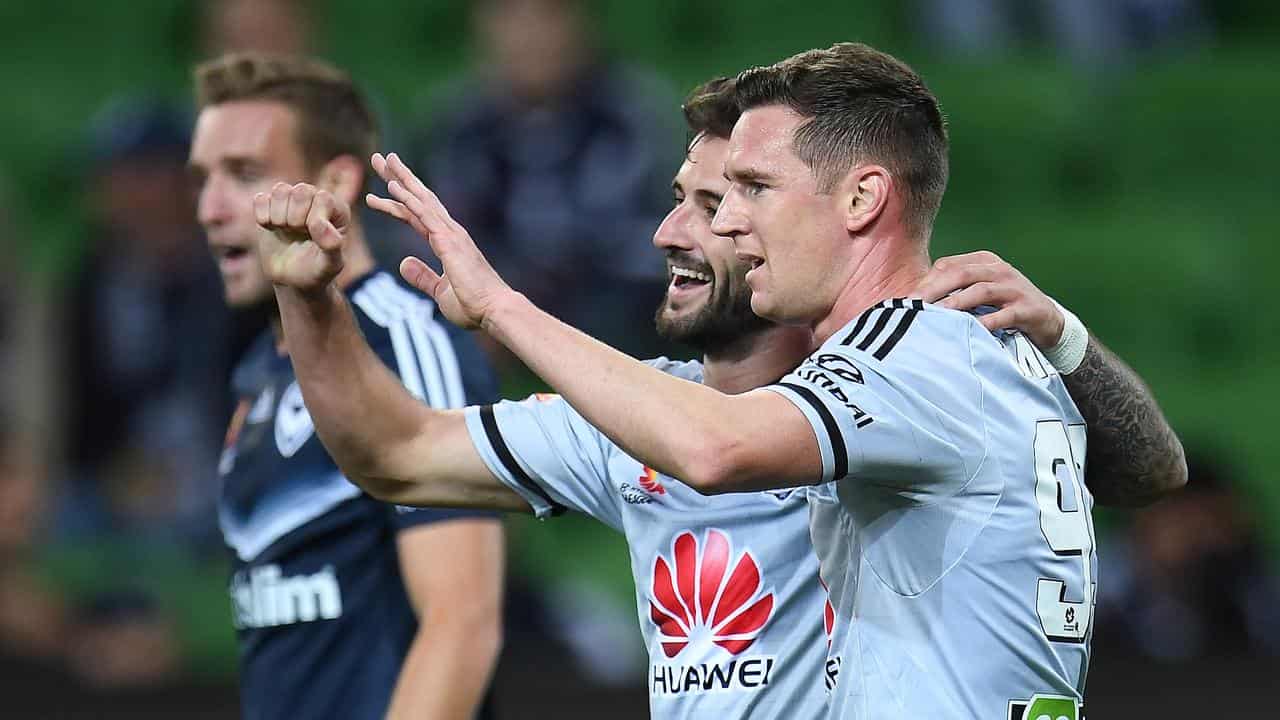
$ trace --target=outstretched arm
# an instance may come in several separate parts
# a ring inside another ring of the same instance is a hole
[[[436,411],[413,397],[366,343],[347,302],[333,281],[342,267],[342,249],[350,211],[341,200],[311,186],[278,184],[270,194],[263,193],[254,198],[258,224],[271,231],[260,240],[261,259],[274,284],[287,347],[307,406],[322,442],[348,478],[379,499],[404,505],[530,510],[529,505],[492,475],[476,451],[467,432],[462,411]]]
[[[703,492],[725,492],[787,487],[816,482],[823,476],[822,457],[807,419],[797,407],[779,394],[761,390],[730,396],[702,385],[673,377],[639,362],[554,319],[514,291],[494,271],[464,228],[451,218],[437,197],[394,155],[373,157],[373,167],[387,182],[392,199],[368,196],[369,205],[409,224],[430,243],[445,270],[442,276],[412,256],[400,265],[405,279],[434,298],[442,312],[458,326],[486,329],[565,398],[592,425],[636,459]]]
[[[1133,370],[1093,337],[1089,335],[1082,360],[1077,356],[1059,361],[1076,367],[1058,367],[1064,382],[1088,426],[1088,441],[1086,482],[1096,499],[1104,505],[1139,506],[1147,504],[1186,484],[1187,472],[1181,443],[1163,415],[1152,392]],[[940,259],[916,291],[925,301],[963,310],[986,304],[998,309],[979,319],[990,330],[1014,328],[1022,331],[1038,348],[1050,354],[1063,341],[1067,320],[1057,305],[1022,274],[994,253],[983,251]]]

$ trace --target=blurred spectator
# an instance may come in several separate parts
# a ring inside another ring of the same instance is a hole
[[[4,188],[0,185],[0,383],[0,407],[12,407],[18,387],[12,379],[20,361],[16,349],[21,300],[19,288],[26,285],[17,247],[18,242],[9,213],[9,207],[3,195]]]
[[[35,555],[37,534],[45,514],[47,476],[43,472],[39,457],[6,418],[0,418],[0,657],[17,659],[25,664],[54,667],[60,664],[68,630],[67,614],[62,602],[53,589],[44,583],[36,571]]]
[[[254,51],[285,54],[306,54],[311,44],[313,31],[311,10],[316,3],[305,0],[204,0],[201,21],[204,56],[211,57],[233,51]]]
[[[72,479],[67,517],[72,527],[99,532],[111,528],[213,538],[213,504],[220,436],[230,411],[224,388],[230,360],[232,321],[221,300],[219,280],[198,232],[185,182],[188,119],[162,106],[144,103],[122,103],[99,116],[91,132],[95,166],[88,183],[93,227],[82,266],[69,283],[65,323],[64,369],[68,380],[68,454]]]
[[[673,106],[642,74],[606,61],[592,44],[593,33],[582,3],[574,0],[476,0],[473,19],[486,64],[480,76],[465,83],[439,104],[442,112],[431,140],[427,168],[431,183],[455,217],[469,229],[507,281],[553,314],[614,344],[637,353],[651,337],[649,311],[661,296],[661,254],[653,252],[649,239],[669,204],[668,178],[678,158],[676,133],[654,109]]]
[[[1110,66],[1130,62],[1138,52],[1205,35],[1207,31],[1207,19],[1197,0],[1038,0],[1034,3],[1016,2],[1012,0],[922,0],[921,9],[925,25],[941,46],[954,55],[988,57],[1008,52],[1028,36],[1041,35],[1060,52],[1080,67]]]
[[[13,424],[20,430],[42,461],[49,461],[52,415],[52,378],[49,371],[51,335],[50,305],[44,287],[30,273],[26,253],[30,248],[10,215],[10,199],[4,175],[0,172],[0,406]]]
[[[59,584],[48,577],[43,536],[48,496],[48,473],[38,454],[22,439],[27,436],[11,426],[0,426],[0,665],[8,677],[20,672],[24,677],[70,672],[79,681],[98,687],[139,686],[167,678],[178,666],[177,645],[172,627],[156,606],[151,594],[138,590],[121,591],[95,587],[81,600],[70,598]]]
[[[138,590],[100,592],[79,605],[75,616],[76,630],[68,649],[69,666],[81,682],[95,688],[136,687],[159,684],[173,677],[179,666],[179,647],[173,622],[164,614],[153,594]]]
[[[1104,652],[1126,651],[1165,661],[1187,661],[1211,657],[1280,656],[1280,579],[1273,571],[1249,501],[1237,493],[1231,469],[1214,456],[1189,456],[1189,481],[1186,489],[1155,505],[1136,513],[1129,537],[1107,543],[1100,575],[1106,586],[1100,596],[1097,644]]]

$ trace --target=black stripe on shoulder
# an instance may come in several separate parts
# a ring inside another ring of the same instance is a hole
[[[871,330],[863,340],[856,346],[858,350],[865,351],[878,339],[888,324],[892,316],[896,314],[896,309],[886,309],[882,310]]]
[[[848,336],[840,342],[843,345],[850,345],[853,341],[863,329],[868,321],[871,315],[877,308],[874,307],[863,312],[858,318],[852,330]]]
[[[809,388],[794,383],[784,382],[777,384],[794,392],[811,405],[821,419],[827,434],[831,446],[833,458],[833,480],[843,479],[848,473],[848,451],[838,424],[828,408],[821,401]]]
[[[914,306],[907,310],[890,335],[886,340],[872,355],[878,360],[884,360],[899,342],[906,333],[916,317],[922,311]]]
[[[540,497],[551,506],[553,515],[559,515],[565,512],[566,508],[555,500],[539,485],[530,477],[516,461],[500,432],[498,428],[492,405],[483,405],[479,411],[486,436],[504,466],[522,487]]]

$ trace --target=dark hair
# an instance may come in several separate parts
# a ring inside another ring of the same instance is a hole
[[[200,109],[227,102],[261,99],[279,101],[293,110],[297,118],[297,141],[307,163],[314,170],[340,155],[352,155],[367,165],[379,142],[377,124],[366,100],[347,75],[333,66],[313,58],[252,52],[227,54],[199,65],[194,72],[197,103]]]
[[[681,108],[689,131],[689,145],[701,135],[707,135],[728,140],[740,114],[734,92],[735,85],[732,78],[718,77],[696,86],[687,96]]]
[[[922,239],[927,239],[946,187],[948,172],[948,142],[944,118],[936,99],[916,72],[893,56],[859,43],[839,43],[829,48],[809,50],[769,66],[749,69],[739,74],[733,83],[738,112],[769,105],[784,105],[809,120],[797,128],[793,142],[794,152],[813,170],[821,192],[831,192],[859,158],[883,165],[905,189],[907,222]]]

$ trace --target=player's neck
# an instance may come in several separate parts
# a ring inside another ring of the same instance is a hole
[[[809,353],[813,346],[812,335],[807,327],[773,326],[746,335],[732,345],[705,353],[703,363],[704,385],[729,394],[742,393],[776,381],[798,365]]]
[[[837,297],[830,312],[813,326],[814,345],[819,345],[865,310],[886,299],[909,296],[928,272],[930,265],[926,247],[913,240],[900,238],[893,241],[880,241],[854,265],[849,280]]]

